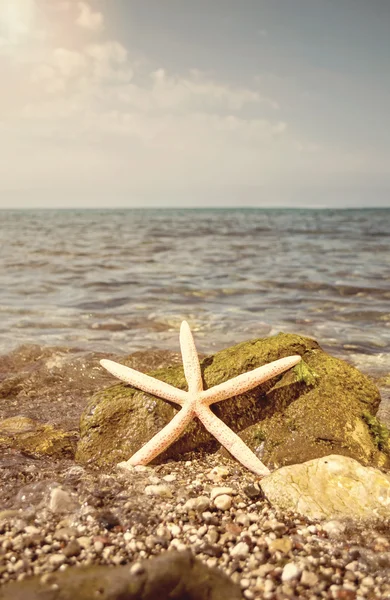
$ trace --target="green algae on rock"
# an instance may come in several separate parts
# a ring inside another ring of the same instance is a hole
[[[10,448],[18,450],[32,456],[40,457],[49,456],[57,458],[70,457],[74,456],[76,445],[75,435],[57,428],[50,424],[45,424],[23,416],[14,416],[0,421],[0,448]]]
[[[212,409],[229,427],[240,434],[251,449],[257,450],[260,438],[265,439],[262,459],[267,464],[279,465],[300,462],[332,453],[344,454],[360,460],[365,464],[388,465],[388,454],[379,450],[367,425],[362,416],[364,410],[375,416],[380,402],[379,392],[370,379],[343,361],[327,355],[314,340],[297,335],[281,333],[273,337],[244,342],[217,353],[200,361],[205,389],[272,361],[294,354],[300,354],[305,362],[305,372],[300,375],[291,370],[242,395],[216,404]],[[100,467],[109,466],[127,459],[172,419],[177,410],[170,403],[120,383],[95,394],[81,418],[80,435],[76,458],[80,463],[93,463]],[[177,458],[186,452],[202,449],[212,451],[219,446],[209,433],[197,422],[193,421],[182,436],[158,458],[161,462],[168,458]],[[154,377],[181,389],[186,389],[183,367],[175,366],[149,373]]]

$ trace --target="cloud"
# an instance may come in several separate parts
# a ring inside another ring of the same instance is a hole
[[[104,27],[104,18],[102,13],[98,12],[94,12],[90,5],[85,2],[78,2],[78,6],[79,14],[76,20],[76,24],[81,27],[96,32],[101,31]]]
[[[341,149],[325,148],[298,129],[286,115],[283,94],[281,103],[271,95],[260,77],[239,84],[195,69],[174,72],[165,66],[135,59],[127,47],[102,30],[104,20],[85,3],[68,4],[61,2],[62,11],[47,9],[47,28],[52,34],[29,47],[29,52],[18,50],[2,57],[2,92],[0,96],[0,189],[52,190],[54,198],[57,191],[74,196],[75,192],[107,194],[122,193],[125,197],[146,194],[168,197],[176,189],[239,189],[243,186],[270,190],[276,188],[293,189],[308,179],[318,186],[326,182],[330,173],[353,172],[370,163],[354,152],[346,155]],[[75,8],[79,10],[77,28],[75,24]],[[93,44],[88,30],[95,32]]]

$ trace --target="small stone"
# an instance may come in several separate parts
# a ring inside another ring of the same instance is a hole
[[[318,583],[318,577],[315,573],[305,570],[304,570],[301,575],[300,583],[306,587],[310,588],[314,586]]]
[[[136,467],[130,464],[126,461],[124,461],[117,464],[116,467],[117,470],[124,474],[133,474],[133,473],[138,471],[138,467]],[[143,468],[143,465],[139,465],[142,466]]]
[[[77,537],[78,533],[77,529],[73,527],[62,527],[58,529],[53,533],[53,539],[60,541],[68,541],[70,537]]]
[[[153,496],[155,496],[163,498],[172,498],[172,491],[170,487],[168,485],[164,484],[159,484],[161,485],[150,485],[146,486],[144,492],[145,490],[146,495]]]
[[[215,529],[210,529],[205,537],[211,544],[216,544],[219,538],[219,534],[217,530]],[[198,534],[200,533],[198,529]]]
[[[242,526],[245,528],[249,527],[250,523],[250,519],[247,513],[237,513],[235,519],[235,520],[237,524]]]
[[[339,521],[335,520],[332,520],[327,522],[322,525],[323,530],[327,533],[330,538],[335,538],[341,536],[344,532],[346,528],[345,524]]]
[[[245,578],[242,578],[240,581],[240,585],[242,589],[244,589],[248,588],[250,584],[250,580]]]
[[[275,565],[270,563],[266,563],[264,564],[259,566],[259,567],[256,571],[256,575],[260,576],[261,577],[266,577],[266,575],[267,575],[275,569]]]
[[[63,554],[52,554],[48,559],[49,564],[55,567],[59,567],[61,565],[65,562],[66,558]]]
[[[104,547],[104,543],[103,542],[98,540],[99,541],[95,541],[93,545],[94,545],[94,549],[97,554],[99,554],[103,551]]]
[[[237,493],[233,488],[229,487],[217,487],[212,489],[210,494],[211,500],[214,500],[217,496],[222,495],[234,495]]]
[[[81,547],[78,541],[76,540],[71,540],[63,550],[63,554],[68,558],[79,555],[81,551]]]
[[[163,480],[169,483],[172,482],[176,481],[176,474],[172,473],[173,474],[169,474],[163,477]]]
[[[363,578],[361,582],[362,584],[363,585],[367,587],[372,587],[376,584],[375,583],[374,579],[370,576],[367,576]]]
[[[156,485],[161,483],[161,479],[158,477],[154,475],[151,475],[148,479],[150,484]]]
[[[232,500],[231,496],[226,494],[222,494],[222,495],[217,496],[214,501],[214,505],[215,505],[217,509],[225,511],[230,509],[232,505]]]
[[[251,484],[243,488],[243,491],[247,497],[253,500],[257,500],[262,498],[264,495],[261,489],[255,484]]]
[[[235,558],[242,559],[240,558],[245,558],[248,556],[249,552],[249,547],[247,543],[241,541],[233,547],[230,551],[230,555]]]
[[[131,575],[136,576],[138,576],[144,573],[145,572],[145,568],[143,567],[141,563],[137,562],[130,567],[130,571]]]
[[[169,526],[169,530],[171,534],[174,538],[178,537],[181,533],[181,527],[176,524],[172,524]]]
[[[49,508],[52,512],[57,513],[71,512],[77,507],[76,503],[68,492],[57,487],[52,490],[51,493],[49,503]]]
[[[120,525],[120,522],[117,516],[112,513],[113,512],[106,510],[108,511],[101,511],[97,516],[97,521],[104,527],[109,530],[114,528],[116,526]]]
[[[269,542],[268,545],[269,552],[272,554],[278,551],[282,552],[282,553],[286,554],[292,550],[293,544],[292,540],[290,538],[286,537],[281,537],[283,538],[278,538]]]
[[[271,579],[267,579],[264,583],[264,593],[267,594],[271,593],[275,589],[275,585],[273,581]]]
[[[225,467],[220,466],[216,466],[207,473],[207,476],[211,481],[216,482],[222,481],[224,479],[229,475],[229,470]]]
[[[302,570],[299,566],[294,563],[287,563],[284,567],[281,576],[282,581],[285,582],[292,581],[290,580],[297,579],[301,574]]]
[[[210,505],[210,501],[208,497],[206,496],[200,496],[195,498],[191,498],[187,500],[183,507],[184,509],[189,510],[193,510],[197,511],[202,512],[206,511],[209,507]]]
[[[41,576],[40,581],[43,584],[53,584],[55,581],[55,575],[52,573],[45,573]]]
[[[27,525],[25,528],[25,533],[30,534],[28,535],[38,534],[40,533],[40,529],[36,527],[31,525]]]

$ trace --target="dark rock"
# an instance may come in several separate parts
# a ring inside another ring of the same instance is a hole
[[[79,555],[81,551],[81,547],[78,541],[76,540],[71,540],[65,547],[63,550],[63,554],[68,558],[74,557]]]
[[[103,511],[99,513],[98,512],[97,518],[96,516],[98,522],[103,525],[102,526],[109,530],[121,524],[118,518],[110,511]]]
[[[257,485],[253,484],[246,486],[243,490],[247,497],[253,500],[257,500],[261,499],[265,496],[264,495],[261,489]]]
[[[166,552],[159,556],[143,562],[114,568],[102,566],[71,568],[64,572],[51,574],[47,583],[42,583],[39,576],[32,577],[20,582],[5,585],[0,591],[0,600],[62,600],[93,600],[97,597],[101,600],[167,600],[175,598],[175,600],[237,600],[242,599],[240,588],[225,575],[216,569],[210,569],[194,558],[190,552]]]

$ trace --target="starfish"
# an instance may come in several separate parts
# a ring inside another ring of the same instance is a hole
[[[103,359],[99,363],[112,374],[121,380],[148,393],[178,404],[181,408],[169,423],[127,461],[120,465],[146,465],[167,448],[178,438],[192,419],[197,416],[206,428],[235,458],[251,471],[260,476],[268,475],[270,471],[238,436],[210,410],[210,405],[243,393],[291,368],[301,360],[301,356],[297,355],[286,357],[257,368],[206,390],[203,390],[201,370],[199,360],[191,330],[187,322],[183,320],[180,331],[180,343],[184,372],[188,386],[188,391],[183,391],[157,379],[110,360]]]

